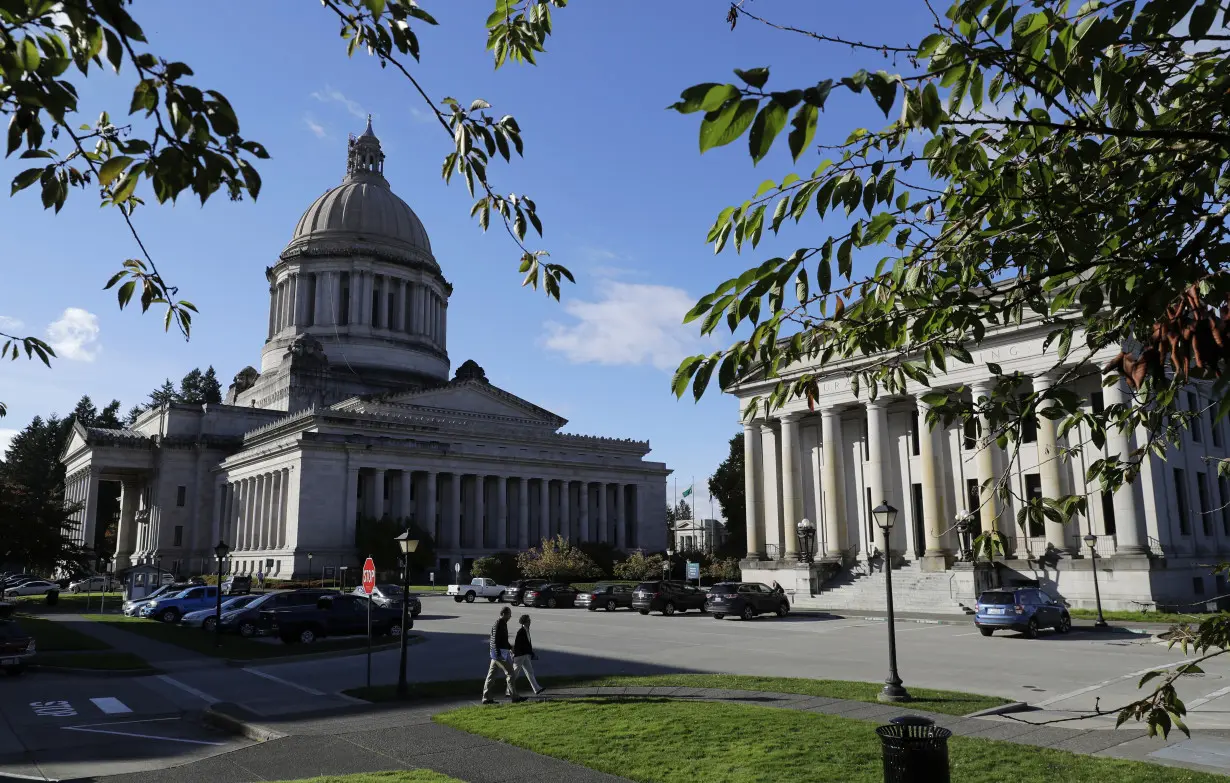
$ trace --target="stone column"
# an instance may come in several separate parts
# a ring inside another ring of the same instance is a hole
[[[473,478],[473,490],[474,500],[472,506],[472,525],[474,546],[485,549],[487,545],[487,533],[485,521],[486,512],[485,499],[485,482],[486,476],[481,474],[475,474]]]
[[[436,472],[427,471],[425,481],[425,487],[424,510],[425,518],[419,526],[422,529],[431,533],[439,545],[441,541],[441,532],[437,523],[437,485],[438,477]]]
[[[462,475],[456,472],[452,472],[449,490],[448,515],[451,543],[454,549],[459,550],[463,548],[461,510],[461,487]]]
[[[578,536],[580,541],[585,542],[592,541],[589,511],[590,502],[590,485],[588,481],[580,481],[578,485]]]
[[[825,557],[839,558],[847,546],[846,526],[844,516],[844,472],[842,468],[842,430],[839,410],[831,407],[821,410],[823,465],[822,483],[826,548]]]
[[[596,533],[593,540],[601,542],[612,543],[612,538],[609,534],[609,528],[608,501],[607,495],[608,491],[608,485],[604,482],[598,483],[597,525],[595,525]]]
[[[1148,554],[1147,536],[1143,517],[1135,502],[1133,487],[1125,483],[1115,491],[1112,499],[1115,518],[1116,556],[1143,556]],[[1106,432],[1106,451],[1108,459],[1128,459],[1132,448],[1130,440],[1131,432],[1110,425]],[[1114,384],[1103,389],[1104,401],[1107,408],[1113,405],[1131,406],[1134,401],[1132,396],[1126,389],[1121,379]],[[1211,475],[1216,479],[1215,470]]]
[[[925,535],[925,551],[921,564],[923,571],[942,571],[947,568],[950,552],[943,547],[942,534],[945,527],[942,498],[943,470],[941,460],[942,451],[937,448],[936,433],[927,425],[927,416],[930,406],[919,397],[916,401],[918,413],[919,458],[922,489],[923,520]]]
[[[744,439],[744,474],[747,559],[764,560],[765,550],[763,472],[760,424],[754,421],[745,421],[743,425]]]
[[[363,310],[362,306],[363,294],[363,273],[357,270],[351,270],[349,277],[349,313],[348,324],[352,326],[362,324]]]
[[[1040,415],[1037,418],[1037,432],[1036,443],[1040,485],[1043,498],[1054,500],[1062,496],[1060,455],[1058,447],[1056,421]],[[1048,546],[1052,546],[1057,550],[1071,553],[1075,548],[1066,536],[1066,527],[1063,521],[1055,521],[1047,517],[1044,521],[1046,541]],[[1041,394],[1052,388],[1057,378],[1049,373],[1040,375],[1032,380],[1034,393]],[[1049,403],[1044,403],[1045,407],[1049,407]]]
[[[539,539],[550,537],[551,533],[551,526],[550,515],[551,511],[550,502],[550,479],[539,479],[540,493],[539,513],[540,517],[538,535]]]
[[[116,533],[116,549],[114,559],[114,568],[116,572],[131,567],[131,559],[134,549],[136,526],[135,518],[137,507],[139,487],[134,480],[126,480],[121,482],[121,511]]]
[[[447,350],[447,314],[448,300],[442,298],[440,312],[440,330],[439,345],[442,350]]]
[[[285,549],[287,546],[287,534],[288,522],[290,514],[290,503],[291,499],[290,492],[290,469],[288,468],[281,471],[282,478],[281,483],[281,509],[277,545],[279,549]]]
[[[529,548],[529,507],[528,503],[530,479],[522,477],[518,481],[518,526],[517,545],[518,549],[523,550]]]
[[[496,477],[496,537],[495,546],[501,550],[506,549],[508,534],[507,477],[500,475]]]
[[[238,549],[241,510],[240,483],[232,480],[228,485],[227,524],[227,542],[234,549]]]
[[[411,503],[412,487],[412,481],[413,475],[411,471],[403,469],[400,473],[400,477],[398,505],[397,515],[401,521],[407,520],[411,515],[412,507]],[[420,527],[427,529],[424,525]]]
[[[874,508],[887,499],[887,490],[885,478],[885,465],[887,457],[888,423],[886,406],[883,397],[866,403],[868,450],[868,459],[865,466],[866,484],[871,492],[871,502]],[[889,544],[883,532],[872,519],[873,543],[888,561],[890,552]]]
[[[560,507],[559,532],[565,539],[570,541],[572,536],[570,502],[570,495],[571,481],[563,479],[560,483]]]
[[[391,329],[403,334],[406,330],[406,325],[407,303],[406,299],[407,289],[407,284],[405,280],[397,280],[398,291],[396,299],[397,301],[397,315]]]
[[[777,543],[777,559],[783,558],[784,535],[782,527],[781,478],[778,435],[769,420],[761,420],[761,469],[760,474],[762,481],[764,531],[767,541],[771,531]]]
[[[798,555],[797,526],[803,516],[803,498],[802,475],[800,467],[800,440],[799,421],[802,414],[788,413],[781,417],[782,444],[781,448],[782,462],[783,512],[783,527],[785,546],[784,557],[789,560],[795,560]]]
[[[341,544],[344,549],[354,545],[358,511],[359,466],[352,466],[348,468],[346,487],[346,496],[344,504],[344,516],[341,527]]]
[[[99,469],[92,465],[86,474],[85,480],[84,515],[82,527],[82,545],[88,549],[93,550],[95,546]]]
[[[999,521],[999,500],[996,491],[996,477],[994,453],[995,441],[987,416],[979,414],[977,418],[980,433],[977,444],[976,468],[979,485],[979,501],[982,532],[998,531]],[[976,404],[980,398],[990,398],[994,385],[991,379],[974,381],[971,385],[973,399]]]
[[[626,547],[627,539],[627,523],[625,489],[623,483],[617,483],[615,486],[615,544],[616,548],[622,550]]]
[[[384,505],[384,500],[386,471],[383,469],[374,469],[371,483],[372,495],[369,505],[369,513],[377,520],[383,518],[385,512]]]
[[[278,290],[276,286],[271,284],[269,288],[269,318],[267,339],[271,339],[276,332],[277,302],[277,296]]]
[[[252,549],[260,550],[265,548],[265,543],[268,519],[268,474],[261,474],[254,477],[253,510]]]

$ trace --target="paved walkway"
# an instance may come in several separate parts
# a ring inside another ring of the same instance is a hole
[[[156,668],[165,671],[227,665],[225,660],[204,655],[181,646],[158,641],[140,634],[113,627],[108,623],[91,621],[78,614],[47,614],[42,618],[70,624],[73,629],[103,642],[118,651],[131,653],[142,658]]]
[[[477,703],[470,699],[443,699],[391,705],[364,705],[325,714],[291,716],[259,722],[258,730],[271,733],[272,739],[219,756],[164,770],[105,778],[106,783],[207,783],[295,779],[373,771],[428,768],[471,783],[518,783],[547,780],[616,783],[620,778],[433,723],[432,715]],[[868,722],[868,729],[904,714],[925,716],[962,737],[975,737],[1096,756],[1129,759],[1223,774],[1230,772],[1230,731],[1195,731],[1190,741],[1176,730],[1169,740],[1148,737],[1144,729],[1094,730],[1035,725],[1000,716],[978,718],[943,715],[894,706],[781,693],[677,687],[584,688],[552,689],[543,699],[563,699],[584,697],[651,698],[710,701],[829,714]]]

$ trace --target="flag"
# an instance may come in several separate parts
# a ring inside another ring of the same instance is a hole
[[[683,491],[682,496],[684,498],[688,497],[692,492],[692,487],[689,487]]]

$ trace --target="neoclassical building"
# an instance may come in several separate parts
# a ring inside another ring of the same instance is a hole
[[[543,537],[561,534],[574,541],[606,542],[618,548],[665,548],[666,466],[647,460],[649,442],[562,434],[566,420],[490,383],[479,364],[465,361],[451,377],[447,341],[448,284],[419,219],[383,177],[384,155],[369,122],[365,133],[349,140],[346,178],[308,207],[276,264],[266,270],[270,295],[268,330],[258,369],[249,366],[237,373],[222,405],[167,404],[147,411],[127,430],[76,427],[64,454],[69,499],[83,504],[78,516],[80,542],[99,548],[109,521],[96,519],[100,481],[121,483],[120,517],[114,531],[117,570],[152,559],[179,573],[212,571],[213,546],[221,539],[233,547],[232,570],[286,579],[362,561],[356,546],[356,520],[366,516],[409,520],[434,536],[443,574],[488,552],[533,546]]]
[[[873,356],[831,366],[812,411],[805,400],[793,400],[768,416],[744,421],[748,559],[744,563],[744,579],[775,580],[794,589],[801,602],[833,608],[883,608],[883,594],[867,556],[890,551],[903,576],[894,578],[897,604],[920,610],[961,610],[975,599],[975,568],[968,562],[958,520],[969,513],[974,531],[995,529],[1005,538],[1006,552],[996,569],[1002,584],[1034,582],[1076,606],[1094,605],[1093,559],[1083,536],[1095,534],[1097,576],[1104,606],[1131,609],[1151,605],[1188,605],[1189,612],[1228,592],[1224,577],[1211,574],[1211,565],[1230,556],[1230,481],[1219,477],[1212,458],[1228,457],[1226,424],[1205,412],[1166,457],[1148,456],[1135,483],[1110,494],[1084,477],[1091,462],[1109,455],[1127,455],[1147,434],[1110,432],[1102,449],[1095,448],[1082,425],[1059,438],[1055,421],[1040,417],[1036,427],[1026,428],[1015,457],[982,437],[983,426],[954,425],[932,431],[926,425],[922,386],[907,396],[856,397],[844,374],[877,361]],[[993,382],[987,363],[997,363],[1005,373],[1020,371],[1031,379],[1021,393],[1048,388],[1065,375],[1053,347],[1045,349],[1046,327],[1028,324],[988,332],[969,365],[955,363],[932,384],[935,389],[966,387],[974,399],[989,394]],[[1085,493],[1089,512],[1070,523],[1021,528],[1016,517],[1024,498],[1060,496]],[[1068,383],[1093,408],[1131,401],[1122,383],[1104,388],[1098,375]],[[814,566],[800,565],[797,525],[804,517],[816,526]],[[889,541],[873,523],[870,512],[885,499],[900,511]],[[751,377],[733,389],[744,412],[754,396],[768,393],[773,383]],[[988,478],[1010,483],[1013,498],[1006,501],[982,487]],[[1206,410],[1201,389],[1193,385],[1182,398],[1187,410]],[[1091,363],[1099,367],[1119,352],[1108,349]],[[800,365],[783,374],[789,379],[805,371]]]

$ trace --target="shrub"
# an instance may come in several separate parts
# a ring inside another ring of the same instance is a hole
[[[471,577],[493,578],[498,584],[505,585],[519,578],[518,555],[511,552],[499,552],[492,555],[478,558],[473,563],[470,570]]]
[[[619,579],[634,581],[640,581],[658,578],[663,574],[665,559],[662,555],[655,554],[648,557],[641,551],[636,551],[629,554],[627,558],[621,562],[616,564],[614,568],[614,576]]]
[[[589,556],[561,536],[554,539],[543,539],[540,546],[518,553],[516,557],[517,565],[522,575],[528,578],[542,578],[557,581],[580,581],[598,579],[604,577],[602,571]]]
[[[737,558],[732,557],[721,559],[715,559],[706,567],[702,568],[702,575],[717,582],[732,581],[741,581],[741,569]]]

